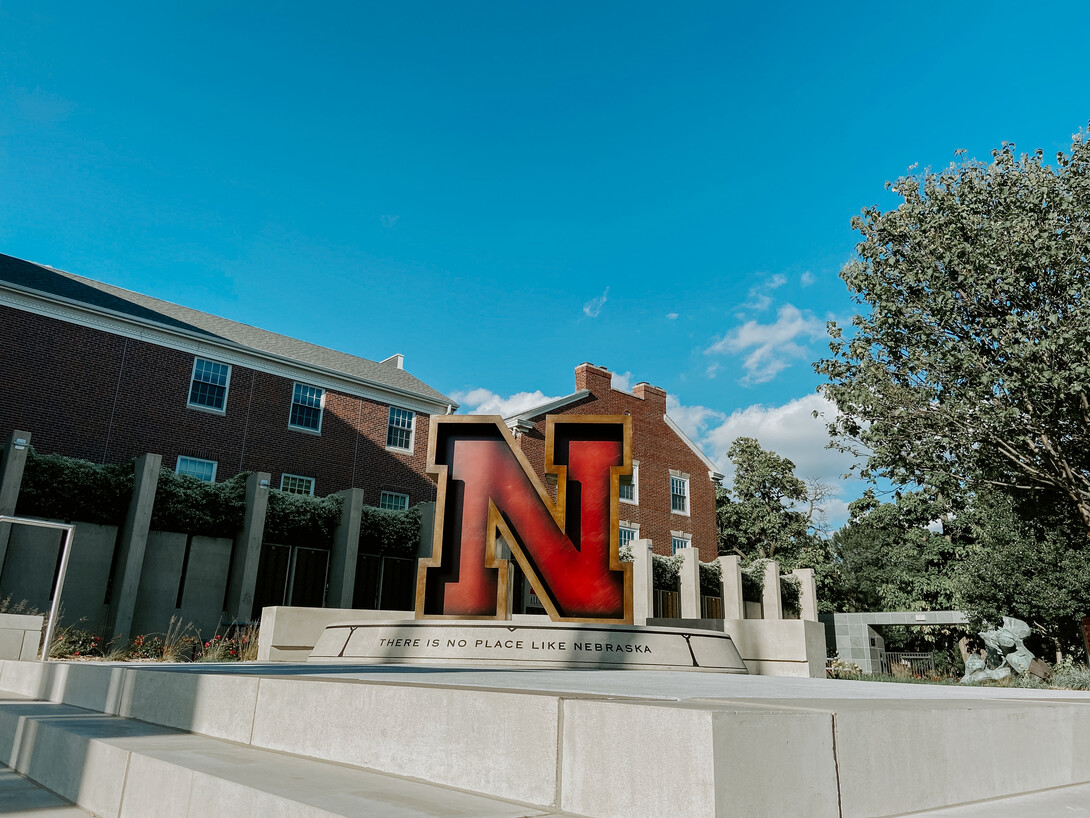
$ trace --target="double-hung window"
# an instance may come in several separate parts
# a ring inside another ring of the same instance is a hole
[[[691,546],[691,535],[679,532],[671,532],[671,554],[676,555],[679,550]]]
[[[314,496],[315,478],[289,474],[284,473],[281,477],[280,490],[289,493],[301,494]]]
[[[190,476],[206,482],[215,482],[217,462],[188,456],[179,456],[177,460],[176,469],[177,474]]]
[[[387,510],[401,511],[408,509],[409,503],[409,497],[407,494],[384,491],[380,494],[379,508]]]
[[[689,515],[689,480],[687,476],[682,476],[671,474],[670,481],[671,507],[671,512],[685,515]]]
[[[622,524],[619,528],[619,546],[623,548],[626,545],[631,545],[638,536],[639,527],[630,526]]]
[[[296,382],[293,386],[293,391],[289,422],[289,427],[320,433],[324,400],[324,389]]]
[[[219,413],[225,413],[231,370],[232,366],[197,357],[194,362],[187,406]]]
[[[386,444],[387,448],[403,451],[412,451],[413,445],[413,431],[414,415],[412,411],[390,406],[388,421],[387,440]]]
[[[623,502],[634,504],[638,504],[639,493],[638,488],[639,462],[634,460],[632,470],[631,476],[621,476],[619,488],[619,499]]]

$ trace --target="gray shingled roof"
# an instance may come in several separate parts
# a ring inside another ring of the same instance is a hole
[[[115,313],[169,330],[188,332],[215,341],[321,368],[349,378],[410,393],[436,403],[457,405],[454,401],[393,364],[377,362],[316,345],[171,303],[35,263],[0,254],[0,282],[80,304],[93,309]]]

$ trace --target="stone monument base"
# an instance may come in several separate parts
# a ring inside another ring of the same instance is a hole
[[[536,623],[484,620],[428,620],[337,622],[326,626],[310,655],[308,662],[339,663],[413,664],[545,668],[680,670],[747,674],[747,669],[730,637],[721,632],[694,629],[554,622]]]

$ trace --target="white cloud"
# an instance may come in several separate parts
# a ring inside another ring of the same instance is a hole
[[[811,271],[807,270],[802,274],[800,278],[800,282],[801,286],[806,287],[810,286],[815,283],[816,279],[814,275]]]
[[[731,330],[721,339],[706,349],[704,354],[734,354],[751,350],[742,362],[747,375],[741,381],[745,384],[763,383],[772,379],[780,372],[790,366],[792,361],[807,356],[809,351],[805,343],[823,339],[826,335],[825,322],[816,318],[810,311],[801,311],[791,304],[785,304],[778,309],[776,322],[764,325],[752,319]]]
[[[612,373],[611,386],[613,390],[629,393],[632,391],[632,383],[631,385],[632,372],[628,371],[623,373]]]
[[[583,311],[586,316],[592,318],[597,318],[606,302],[610,288],[607,286],[601,296],[592,299],[586,302],[583,306]]]
[[[675,312],[667,313],[665,317],[669,320],[673,321],[678,319],[679,314]]]
[[[829,523],[835,530],[847,520],[847,504],[862,494],[866,484],[854,478],[842,479],[855,461],[851,455],[826,448],[829,441],[826,424],[835,414],[836,406],[820,395],[814,394],[795,399],[781,406],[766,406],[758,404],[727,414],[702,406],[684,406],[675,395],[668,396],[667,409],[669,415],[700,447],[726,477],[724,484],[730,486],[733,468],[725,454],[737,437],[756,438],[762,447],[795,462],[795,474],[803,479],[817,479],[833,485],[834,493],[824,505]],[[816,419],[812,414],[816,411],[820,414]]]
[[[505,397],[483,388],[478,388],[470,390],[451,393],[453,397],[461,406],[461,410],[468,414],[486,414],[507,417],[541,404],[555,400],[560,396],[552,397],[547,396],[539,390],[532,392],[521,392]]]

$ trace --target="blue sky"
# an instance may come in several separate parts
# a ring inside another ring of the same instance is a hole
[[[571,392],[574,365],[587,360],[618,372],[617,386],[645,380],[668,389],[673,414],[717,461],[735,435],[749,434],[798,462],[800,475],[834,479],[847,464],[831,453],[811,411],[823,409],[810,363],[825,350],[824,322],[854,312],[837,272],[854,250],[849,219],[864,206],[896,203],[883,185],[914,165],[942,167],[961,149],[981,159],[1004,140],[1054,153],[1090,120],[1085,54],[1090,12],[1087,4],[881,4],[575,3],[115,4],[0,2],[0,250],[372,359],[402,352],[409,370],[472,409],[512,410],[528,399]],[[845,483],[829,512],[835,525],[860,486]]]

